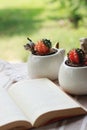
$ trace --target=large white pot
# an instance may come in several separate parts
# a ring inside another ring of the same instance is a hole
[[[50,79],[53,80],[57,79],[58,78],[58,74],[60,66],[64,59],[65,51],[64,49],[57,49],[57,52],[53,54],[50,55],[40,56],[32,54],[29,56],[28,61],[28,73],[30,78],[41,78],[45,77]]]
[[[58,75],[59,81],[60,86],[67,92],[71,94],[80,95],[87,94],[87,66],[85,67],[72,67],[65,64],[65,59],[64,61],[61,65],[60,70]]]

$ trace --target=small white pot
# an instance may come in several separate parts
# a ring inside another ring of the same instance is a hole
[[[57,52],[53,54],[50,55],[40,56],[32,54],[29,56],[28,61],[28,73],[30,78],[42,78],[46,77],[44,78],[50,78],[48,79],[54,80],[58,78],[58,73],[60,66],[64,59],[65,51],[64,49],[57,49]]]
[[[60,70],[58,75],[59,81],[60,86],[65,90],[63,91],[69,92],[67,93],[78,95],[82,95],[87,94],[87,66],[85,67],[72,67],[65,64],[65,59],[64,61],[61,65]]]

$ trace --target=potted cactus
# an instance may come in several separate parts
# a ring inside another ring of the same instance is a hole
[[[87,52],[86,54],[87,50],[83,47],[83,49],[81,45],[81,48],[79,48],[71,49],[67,54],[67,56],[63,62],[60,68],[59,75],[58,74],[59,79],[59,83],[62,88],[67,92],[71,94],[80,95],[87,94]],[[85,45],[83,44],[82,44],[83,46]],[[87,47],[87,44],[86,45]]]
[[[61,48],[62,49],[58,48],[58,44],[57,42],[56,47],[52,47],[52,42],[50,40],[46,39],[42,39],[35,43],[33,42],[32,41],[29,37],[28,39],[29,41],[30,42],[25,45],[24,46],[27,51],[28,49],[30,53],[31,52],[28,58],[28,73],[30,78],[43,78],[41,77],[52,79],[50,80],[54,80],[58,78],[58,73],[60,66],[64,59],[65,51],[65,50]]]

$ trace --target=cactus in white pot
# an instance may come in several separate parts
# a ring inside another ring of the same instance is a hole
[[[58,78],[58,73],[60,66],[64,59],[65,54],[65,50],[61,48],[61,49],[58,48],[58,44],[57,42],[56,47],[52,47],[52,42],[50,40],[46,39],[39,40],[39,41],[35,43],[33,42],[32,41],[32,40],[28,38],[29,42],[28,44],[24,45],[25,49],[31,51],[31,52],[28,58],[28,73],[31,79],[32,78],[43,78],[41,77],[52,79],[50,80],[54,80]]]

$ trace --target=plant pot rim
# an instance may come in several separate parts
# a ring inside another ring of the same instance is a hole
[[[38,55],[31,53],[32,56],[37,57],[49,57],[54,56],[59,53],[59,50],[61,49],[53,48],[54,49],[57,51],[51,54],[43,55]]]
[[[87,65],[83,66],[73,66],[66,64],[66,59],[63,63],[65,67],[69,68],[78,69],[84,69],[82,68],[87,69]]]

